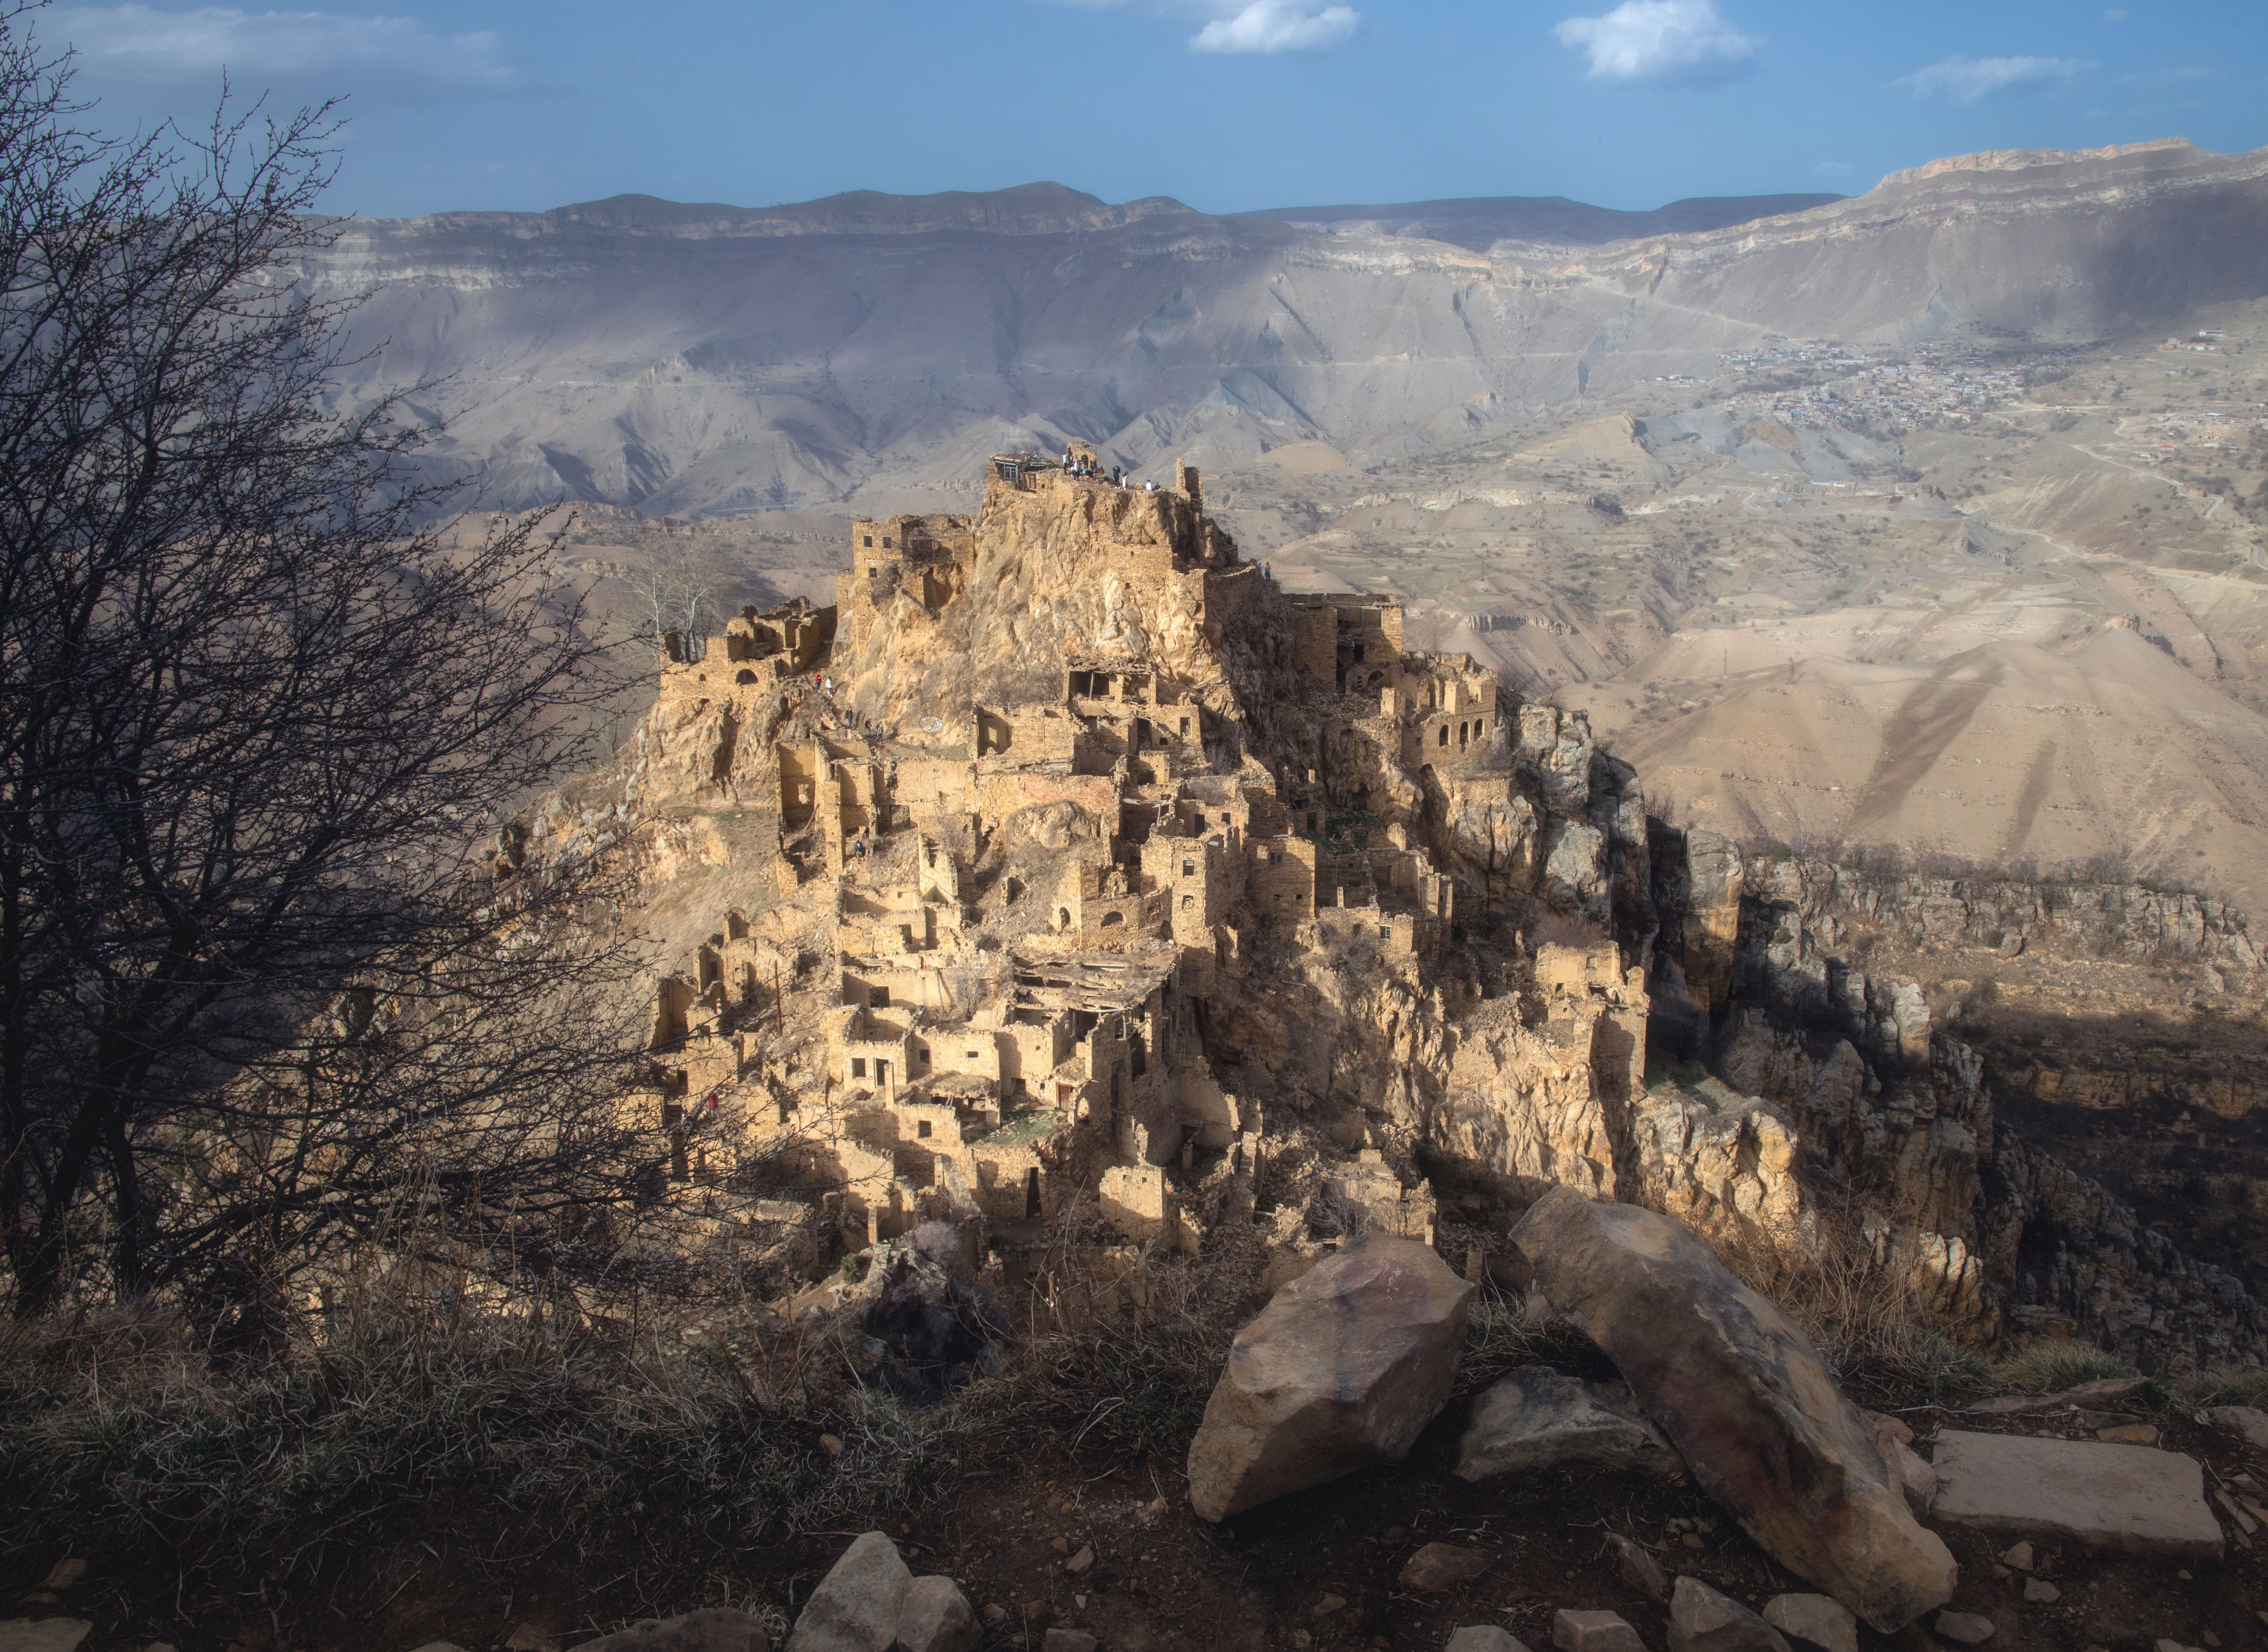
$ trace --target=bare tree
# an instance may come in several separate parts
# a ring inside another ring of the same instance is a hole
[[[676,635],[688,661],[700,659],[710,630],[722,624],[726,590],[735,583],[711,547],[696,535],[680,537],[665,535],[645,548],[645,564],[624,577],[639,599],[650,637],[659,645]]]
[[[79,1280],[128,1293],[201,1280],[263,1257],[298,1259],[438,1201],[492,1232],[551,1231],[630,1197],[631,1139],[615,1118],[622,962],[574,870],[518,871],[493,852],[498,824],[561,764],[611,685],[577,593],[550,584],[552,546],[523,520],[460,548],[429,527],[448,500],[416,482],[408,462],[425,436],[394,402],[338,411],[344,299],[310,277],[328,235],[313,211],[328,174],[327,109],[119,144],[75,129],[67,60],[41,56],[18,11],[0,16],[0,1242],[19,1316],[41,1312]]]

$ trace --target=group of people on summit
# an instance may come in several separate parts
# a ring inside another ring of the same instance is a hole
[[[1107,480],[1114,486],[1122,487],[1130,485],[1130,479],[1123,476],[1121,466],[1113,465],[1105,476],[1098,459],[1090,454],[1076,454],[1067,447],[1061,460],[1063,474],[1071,476]],[[1145,490],[1157,492],[1158,485],[1154,480],[1144,483]]]

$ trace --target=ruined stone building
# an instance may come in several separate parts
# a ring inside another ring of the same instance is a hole
[[[656,844],[696,844],[733,892],[703,938],[665,960],[653,1005],[651,1080],[626,1104],[666,1141],[666,1184],[796,1286],[840,1255],[941,1221],[982,1258],[1083,1225],[1100,1245],[1197,1248],[1223,1221],[1248,1222],[1294,1260],[1363,1228],[1440,1240],[1482,1267],[1503,1215],[1556,1184],[1646,1204],[1771,1247],[1809,1244],[1821,1189],[1945,1299],[1986,1316],[2022,1291],[2061,1293],[2109,1327],[2168,1319],[2146,1301],[2210,1297],[2213,1280],[2066,1225],[2047,1286],[2026,1284],[2051,1210],[2105,1209],[2095,1194],[2039,1192],[2023,1209],[1992,1207],[1983,1142],[2037,1188],[2066,1185],[2009,1160],[1962,1047],[1889,1013],[1770,1023],[1734,1000],[1735,981],[1797,981],[1777,960],[1810,943],[1743,893],[1732,850],[1650,822],[1629,769],[1595,749],[1583,717],[1516,698],[1473,660],[1410,648],[1395,598],[1284,592],[1207,515],[1195,470],[1153,492],[1006,454],[991,461],[979,512],[855,521],[834,606],[742,613],[716,638],[670,638],[625,790]],[[1649,1075],[1649,1041],[1660,1055],[1706,1053],[1742,1089],[1677,1064]]]

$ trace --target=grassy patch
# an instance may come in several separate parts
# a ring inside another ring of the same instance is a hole
[[[2000,1386],[2018,1393],[2051,1394],[2097,1380],[2130,1377],[2138,1374],[2129,1362],[2087,1344],[2040,1341],[1992,1368],[1992,1376]]]

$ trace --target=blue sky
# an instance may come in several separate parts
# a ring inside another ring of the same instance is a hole
[[[42,41],[80,48],[81,83],[115,126],[208,112],[221,79],[291,102],[350,94],[335,210],[375,217],[458,209],[537,209],[627,191],[757,206],[865,187],[909,194],[1053,179],[1114,201],[1167,194],[1206,210],[1489,195],[1556,195],[1631,209],[1689,195],[1867,189],[1888,170],[1982,148],[2081,148],[2177,135],[2225,152],[2268,144],[2268,6],[2257,0],[2154,0],[2117,8],[2037,0],[844,0],[793,6],[749,0],[627,6],[580,0],[380,1],[363,10],[276,11],[136,1],[54,5],[33,22]]]

